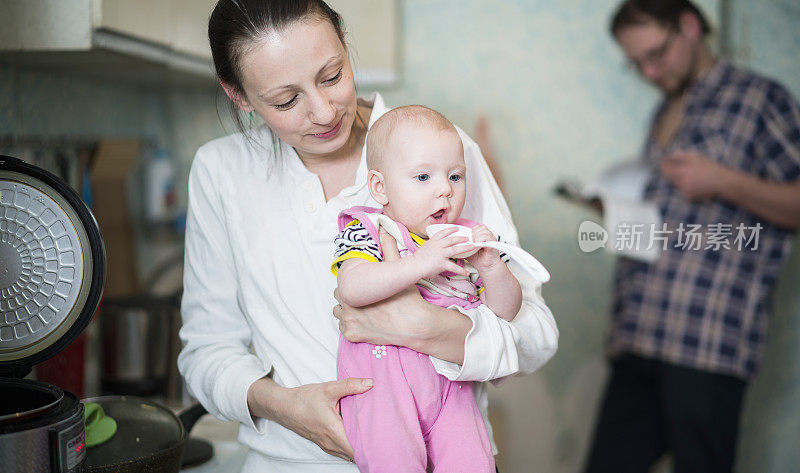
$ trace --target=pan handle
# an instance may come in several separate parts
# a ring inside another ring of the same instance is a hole
[[[208,412],[199,402],[196,402],[177,414],[188,435],[197,421]]]

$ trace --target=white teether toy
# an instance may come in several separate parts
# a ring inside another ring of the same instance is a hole
[[[519,263],[522,268],[537,280],[542,283],[549,281],[550,275],[544,266],[534,257],[520,248],[503,242],[493,241],[473,242],[472,228],[455,224],[434,224],[426,227],[426,231],[429,237],[443,230],[451,228],[456,228],[459,230],[448,236],[459,237],[467,237],[468,241],[459,245],[473,245],[478,248],[455,256],[461,258],[466,258],[474,254],[481,247],[487,247],[496,249],[506,254]]]
[[[464,246],[473,245],[473,237],[472,230],[470,227],[454,224],[434,224],[426,227],[426,231],[429,237],[429,238],[438,232],[453,228],[457,228],[456,232],[452,233],[449,237],[465,237],[469,240],[456,246]],[[476,248],[473,250],[456,255],[457,258],[466,258],[476,253],[481,248]]]

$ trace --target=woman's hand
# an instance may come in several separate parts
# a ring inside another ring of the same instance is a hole
[[[364,393],[374,385],[371,379],[351,378],[338,381],[303,385],[295,388],[283,388],[269,378],[263,378],[252,384],[248,392],[248,405],[252,415],[275,421],[316,444],[327,453],[353,462],[353,450],[346,437],[339,407],[339,399],[349,395]]]
[[[404,346],[419,352],[459,364],[463,362],[464,354],[464,343],[467,334],[472,327],[472,321],[460,312],[440,307],[424,301],[414,285],[382,301],[359,308],[352,307],[342,303],[337,290],[333,294],[340,303],[333,308],[333,314],[339,321],[340,332],[351,342],[367,342],[379,345],[389,345]],[[380,234],[384,261],[392,261],[400,258],[394,238],[387,234]]]

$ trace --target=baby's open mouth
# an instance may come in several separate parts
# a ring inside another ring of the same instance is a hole
[[[432,218],[437,221],[441,219],[445,216],[446,210],[444,209],[440,209],[440,210],[432,214],[431,215]]]

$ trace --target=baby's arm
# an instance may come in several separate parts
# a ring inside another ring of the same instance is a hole
[[[348,259],[342,262],[337,275],[338,289],[342,302],[353,307],[365,306],[385,299],[416,283],[421,279],[446,271],[467,275],[467,271],[449,259],[464,250],[455,246],[464,242],[466,238],[447,237],[456,230],[452,229],[438,233],[422,246],[411,256],[394,261],[373,262],[357,258]]]
[[[470,263],[477,269],[484,284],[484,289],[481,293],[481,299],[496,315],[505,320],[512,321],[521,308],[522,300],[522,292],[519,282],[506,265],[501,259],[498,251],[491,248],[482,248],[476,254],[469,258]],[[473,241],[479,242],[486,241],[497,241],[494,236],[485,225],[479,225],[473,228]]]
[[[408,258],[390,262],[375,262],[354,258],[342,262],[337,277],[339,295],[344,303],[352,307],[362,307],[387,298],[414,284],[421,278],[417,276],[417,270]]]

